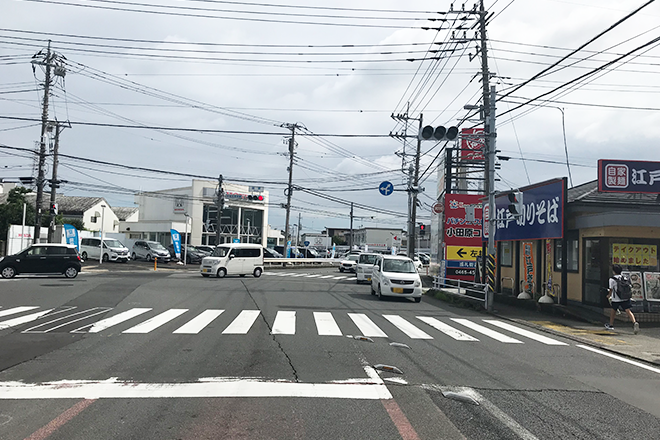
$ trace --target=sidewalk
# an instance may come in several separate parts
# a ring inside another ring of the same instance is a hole
[[[579,310],[554,305],[556,308],[560,308],[559,313],[566,312],[564,316],[560,316],[557,309],[550,313],[536,310],[530,310],[512,305],[496,302],[492,314],[498,317],[545,332],[565,337],[582,344],[588,345],[660,366],[660,326],[656,323],[640,323],[640,331],[639,335],[634,335],[632,325],[627,322],[616,320],[614,325],[615,331],[609,331],[604,328],[604,323],[609,321],[603,314],[602,323],[593,321],[593,316],[582,316]]]

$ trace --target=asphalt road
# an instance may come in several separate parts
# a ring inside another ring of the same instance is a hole
[[[425,298],[418,304],[406,299],[377,300],[367,285],[357,285],[353,276],[328,268],[267,271],[262,277],[203,278],[193,271],[128,272],[125,265],[107,265],[108,272],[84,272],[72,280],[56,277],[23,277],[0,281],[0,439],[520,439],[651,439],[660,433],[660,370],[644,364],[634,365],[566,339]],[[380,364],[400,370],[396,372],[373,368]]]

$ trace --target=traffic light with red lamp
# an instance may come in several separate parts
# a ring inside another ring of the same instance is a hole
[[[514,217],[518,217],[522,216],[523,208],[523,193],[520,191],[515,191],[507,195],[509,201],[508,210],[512,215]]]
[[[419,234],[420,236],[425,235],[426,231],[426,226],[424,224],[420,224],[419,227]]]
[[[54,216],[58,215],[58,207],[57,203],[51,203],[50,206],[50,214]]]

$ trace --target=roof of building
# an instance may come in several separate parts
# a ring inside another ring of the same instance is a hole
[[[112,210],[120,221],[124,221],[129,217],[138,211],[140,209],[137,207],[113,207]]]
[[[598,181],[594,180],[568,189],[568,203],[590,203],[613,204],[625,204],[648,205],[660,206],[660,202],[657,194],[620,193],[614,192],[598,192]]]
[[[57,195],[56,200],[59,213],[83,213],[99,203],[104,201],[110,208],[110,205],[101,197],[93,197],[73,196]],[[50,202],[50,196],[48,193],[44,193],[42,204],[42,209],[47,209]],[[36,197],[36,193],[30,193],[25,195],[25,197],[30,203],[34,203]],[[7,194],[0,194],[0,204],[7,202]]]

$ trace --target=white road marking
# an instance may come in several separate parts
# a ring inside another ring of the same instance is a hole
[[[92,325],[84,326],[78,329],[71,331],[73,333],[83,332],[82,330],[86,328],[91,327],[88,331],[88,333],[97,333],[118,324],[133,318],[149,311],[153,308],[134,308],[123,312],[116,315],[102,320]]]
[[[569,345],[563,342],[541,335],[535,333],[515,326],[501,321],[497,320],[484,319],[483,321],[490,324],[520,335],[537,341],[549,345],[564,346]]]
[[[253,324],[261,312],[258,310],[243,310],[221,334],[247,334]]]
[[[47,310],[16,318],[0,322],[0,330],[1,330],[13,327],[29,322],[36,320],[50,312],[53,309],[47,309]]]
[[[363,336],[370,337],[387,337],[387,335],[370,319],[364,314],[348,313],[348,315],[359,329],[362,332]]]
[[[0,317],[20,313],[38,308],[38,306],[20,306],[12,308],[8,309],[2,310],[0,312]]]
[[[296,274],[290,276],[292,277],[303,277],[309,275],[305,273],[301,274]]]
[[[350,277],[344,276],[339,276],[337,277],[333,277],[333,279],[338,280],[346,279]]]
[[[436,319],[437,318],[422,316],[417,316],[417,318],[454,339],[461,341],[480,341],[472,336],[462,332],[452,327],[447,324]]]
[[[403,318],[398,315],[383,315],[383,317],[389,321],[412,339],[433,339],[432,337]]]
[[[479,324],[473,322],[466,319],[460,318],[452,318],[450,319],[493,339],[497,340],[504,343],[513,343],[522,344],[523,342],[503,334],[490,329]]]
[[[327,276],[323,276],[319,277],[319,279],[323,279],[332,278],[335,276],[333,275],[325,275]]]
[[[647,370],[656,373],[660,374],[660,369],[642,363],[620,356],[598,349],[588,346],[579,344],[575,346],[577,347],[591,351],[595,353],[615,359]]]
[[[311,278],[320,277],[320,274],[315,274],[311,275],[308,275],[307,278]]]
[[[113,309],[109,307],[96,307],[94,308],[64,316],[35,326],[23,331],[22,333],[46,333],[71,324],[105,313]],[[64,323],[42,330],[35,330],[41,327],[47,327],[48,325],[60,321],[65,321]],[[85,315],[77,319],[69,320],[69,319],[78,315]],[[89,312],[93,312],[95,313],[86,314]]]
[[[294,335],[296,330],[296,311],[278,311],[273,325],[271,333],[273,334],[277,334]]]
[[[223,310],[211,309],[207,309],[191,320],[173,332],[173,333],[178,334],[197,334],[225,311]]]
[[[179,316],[188,311],[188,309],[170,309],[144,322],[128,329],[121,333],[138,334],[144,334],[148,333],[174,319]]]
[[[0,382],[0,400],[37,399],[110,399],[163,398],[229,398],[234,397],[249,398],[282,397],[369,400],[389,400],[393,397],[382,380],[356,383],[301,383],[276,380],[263,380],[232,378],[219,378],[219,381],[201,381],[189,383],[153,383],[121,382],[114,379],[103,381],[62,381],[33,384],[17,382]]]
[[[317,329],[318,335],[323,336],[323,335],[334,336],[342,336],[342,333],[330,312],[315,312],[313,313]]]

